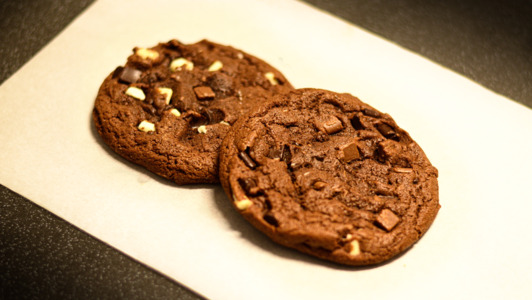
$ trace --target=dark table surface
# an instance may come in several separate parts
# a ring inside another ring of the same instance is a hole
[[[491,90],[532,108],[532,1],[522,0],[445,0],[401,0],[385,1],[363,0],[306,0],[306,2],[398,44],[471,79]],[[0,184],[0,299],[43,298],[80,299],[108,298],[147,299],[175,298],[180,299],[199,299],[197,295],[184,287],[90,236],[10,190]],[[0,5],[0,84],[8,78],[66,27],[73,19],[94,1],[88,0],[33,0],[1,0]]]

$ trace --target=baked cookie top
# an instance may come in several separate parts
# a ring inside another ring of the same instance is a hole
[[[388,114],[382,113],[353,96],[315,89],[302,89],[276,96],[266,104],[255,108],[235,123],[223,142],[220,154],[220,180],[234,207],[254,226],[278,243],[320,258],[348,265],[368,265],[386,261],[408,248],[426,232],[439,210],[438,196],[437,169],[433,167],[420,147]]]
[[[218,150],[224,136],[241,114],[257,103],[261,103],[275,94],[291,90],[292,86],[280,72],[265,62],[240,50],[205,40],[192,44],[183,44],[175,39],[151,48],[134,48],[125,65],[117,68],[105,79],[98,92],[93,111],[93,121],[98,132],[111,149],[128,160],[179,184],[218,183]]]

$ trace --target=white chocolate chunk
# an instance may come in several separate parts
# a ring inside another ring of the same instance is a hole
[[[219,123],[225,125],[230,126],[230,124],[229,123],[225,121],[222,121]]]
[[[190,71],[193,70],[194,66],[193,62],[181,57],[182,58],[178,58],[172,61],[170,65],[170,70],[172,71],[176,71],[181,70],[184,65],[185,69]]]
[[[253,202],[246,197],[244,196],[245,197],[241,200],[238,199],[234,193],[233,193],[232,197],[235,205],[239,210],[245,210],[254,204],[253,203]]]
[[[144,101],[146,97],[142,89],[135,87],[130,87],[126,90],[125,94],[130,96],[139,100]]]
[[[277,79],[276,79],[274,74],[272,72],[268,72],[264,74],[264,75],[272,85],[277,85],[278,83]]]
[[[240,210],[245,210],[254,204],[253,203],[253,202],[247,198],[245,198],[241,200],[236,199],[235,195],[233,195],[233,199],[236,207]]]
[[[157,59],[159,57],[159,53],[157,51],[145,48],[138,48],[135,53],[137,55],[144,59],[148,59],[153,60]]]
[[[171,88],[161,87],[160,86],[157,90],[160,94],[165,95],[165,102],[166,104],[170,104],[170,102],[173,92]]]
[[[155,131],[155,124],[152,123],[146,120],[144,120],[138,125],[138,129],[144,132],[151,132]]]
[[[248,199],[246,199],[239,201],[235,202],[236,207],[240,210],[245,210],[251,206],[253,205],[253,203],[252,201]]]
[[[360,254],[360,246],[358,241],[357,240],[353,240],[350,244],[351,245],[351,249],[349,253],[352,256],[356,256]]]
[[[207,133],[207,129],[205,125],[202,125],[197,128],[197,129],[199,133],[207,134],[205,133]]]
[[[171,110],[170,108],[170,113],[175,116],[177,117],[181,116],[181,115],[180,111],[174,108],[172,108]]]
[[[209,72],[212,72],[217,71],[221,69],[222,69],[223,65],[223,63],[221,61],[217,60],[216,61],[212,63],[208,69]]]

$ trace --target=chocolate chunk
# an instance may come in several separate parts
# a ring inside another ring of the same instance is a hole
[[[323,127],[325,131],[329,134],[333,134],[343,129],[343,127],[342,123],[337,117],[331,116],[327,121],[322,124]]]
[[[113,72],[112,74],[112,78],[115,79],[119,77],[121,75],[124,68],[122,66],[118,66]]]
[[[289,164],[292,156],[291,154],[290,147],[287,145],[283,145],[282,149],[276,149],[278,148],[270,149],[270,150],[268,154],[268,157],[274,159],[278,159],[285,162]]]
[[[120,75],[119,80],[126,83],[135,83],[140,77],[142,73],[142,71],[129,67],[124,67]]]
[[[321,190],[327,186],[327,183],[321,181],[317,181],[313,184],[313,188],[317,190]]]
[[[239,153],[239,156],[242,160],[246,166],[252,169],[255,169],[257,165],[255,161],[251,158],[247,152],[243,151]]]
[[[367,116],[373,117],[377,118],[380,117],[381,114],[377,111],[372,109],[366,108],[364,110],[363,108],[363,113]]]
[[[340,147],[341,154],[340,157],[343,162],[349,162],[356,159],[360,158],[360,154],[356,144],[356,142],[351,142],[349,143],[344,145]]]
[[[249,195],[255,195],[257,192],[257,184],[254,178],[239,178],[238,181],[245,193]]]
[[[395,132],[393,128],[387,124],[383,123],[380,123],[376,125],[377,130],[386,138],[394,140],[399,141],[399,135]]]
[[[208,100],[212,99],[216,96],[212,89],[210,87],[206,86],[198,86],[193,89],[196,95],[199,100]]]
[[[284,145],[282,151],[281,150],[280,160],[286,162],[287,164],[291,164],[290,163],[292,156],[290,149],[291,148],[287,145]]]
[[[271,225],[275,227],[277,227],[279,226],[279,222],[278,221],[273,215],[269,214],[265,214],[263,217],[264,220]]]
[[[358,116],[354,116],[351,120],[351,123],[354,129],[357,130],[361,130],[365,128],[362,124]]]
[[[379,214],[376,219],[376,223],[388,231],[390,231],[399,223],[400,219],[397,215],[394,214],[391,210],[387,209],[383,209]]]
[[[218,93],[220,93],[224,95],[229,95],[233,89],[233,83],[234,79],[229,75],[224,73],[218,72],[216,72],[212,74],[207,78],[207,82],[210,87]]]

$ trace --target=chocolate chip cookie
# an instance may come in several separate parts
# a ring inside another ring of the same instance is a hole
[[[437,169],[433,167],[418,144],[386,114],[381,112],[350,95],[315,89],[302,89],[276,96],[267,104],[257,107],[237,121],[225,138],[220,151],[220,179],[225,191],[240,214],[254,226],[278,243],[326,260],[348,265],[369,265],[386,261],[407,249],[425,233],[435,218],[439,209],[438,196]]]
[[[179,184],[208,183],[218,182],[218,150],[223,138],[237,118],[254,104],[263,102],[274,94],[282,93],[293,89],[285,77],[277,70],[265,62],[238,49],[204,40],[194,44],[183,44],[175,39],[151,48],[134,48],[125,65],[117,68],[105,79],[98,92],[93,111],[93,120],[96,128],[106,144],[121,156]]]

